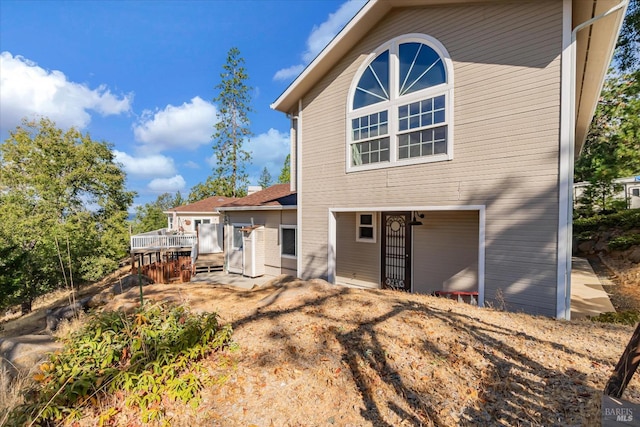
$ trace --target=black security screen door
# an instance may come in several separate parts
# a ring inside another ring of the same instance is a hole
[[[382,243],[382,283],[385,288],[407,291],[411,291],[411,270],[410,265],[411,257],[410,250],[411,246],[410,219],[410,213],[390,213],[382,213],[383,238]]]

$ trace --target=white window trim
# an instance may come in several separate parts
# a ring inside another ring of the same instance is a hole
[[[236,247],[234,243],[235,243],[234,232],[236,227],[241,228],[239,229],[250,226],[252,224],[246,223],[233,223],[229,225],[231,226],[230,238],[230,248],[233,250],[243,250],[244,252],[244,243],[243,241],[243,246],[239,247]],[[243,240],[244,239],[244,235],[242,235]]]
[[[453,159],[454,118],[453,114],[454,96],[453,90],[454,86],[453,64],[450,56],[444,45],[434,38],[424,34],[413,33],[394,38],[380,46],[365,59],[352,80],[348,94],[346,118],[346,173],[387,168],[407,165],[447,161]],[[447,126],[447,153],[406,159],[397,159],[398,149],[397,137],[398,133],[398,106],[437,96],[445,94],[445,123],[441,124]],[[434,49],[440,56],[444,64],[447,75],[447,83],[398,97],[398,83],[396,78],[398,67],[397,51],[400,44],[410,42],[422,43]],[[375,113],[383,110],[388,110],[388,136],[390,140],[390,156],[389,161],[356,166],[352,164],[352,142],[351,120],[355,118]],[[370,105],[353,111],[353,98],[360,79],[370,63],[385,50],[390,50],[389,60],[390,64],[389,76],[391,100]]]
[[[281,224],[279,228],[280,250],[280,254],[282,258],[293,259],[297,259],[297,250],[298,233],[296,225],[285,225]],[[296,251],[296,255],[285,254],[282,252],[284,247],[283,242],[283,229],[293,229],[295,232],[295,241],[294,250]]]
[[[356,222],[356,241],[366,243],[376,243],[377,239],[377,227],[378,223],[377,220],[377,212],[359,212],[355,214],[357,219]],[[365,238],[361,237],[359,232],[361,227],[372,228],[373,230],[373,238]],[[362,215],[372,215],[372,225],[366,224],[361,224],[361,219]]]

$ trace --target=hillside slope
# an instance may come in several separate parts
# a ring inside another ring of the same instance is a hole
[[[218,388],[207,390],[200,408],[193,410],[166,402],[167,414],[172,425],[271,426],[340,425],[344,426],[455,425],[599,425],[601,391],[632,332],[632,327],[581,322],[568,322],[479,308],[434,297],[381,290],[362,290],[333,286],[321,281],[305,282],[282,277],[269,284],[249,291],[195,283],[180,285],[150,285],[145,288],[146,298],[190,305],[196,311],[217,311],[232,326],[240,350],[226,354],[233,363],[218,369],[218,374],[228,375],[228,381]],[[135,288],[110,300],[105,309],[132,310],[140,296]],[[116,401],[117,424],[135,423],[136,417]],[[633,380],[624,397],[637,402],[640,395],[639,380]],[[85,426],[97,420],[84,419]]]

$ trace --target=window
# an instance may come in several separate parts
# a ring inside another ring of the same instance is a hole
[[[376,243],[376,217],[375,213],[357,213],[356,241],[361,242]]]
[[[171,216],[168,216],[168,229],[171,230],[173,229],[173,215],[169,215]]]
[[[426,35],[414,34],[395,39],[377,49],[359,70],[351,87],[348,116],[347,172],[408,164],[448,160],[452,159],[452,79],[451,62],[445,48],[436,40]]]
[[[296,258],[296,226],[290,225],[280,225],[280,232],[281,254],[283,258]]]
[[[632,191],[632,195],[637,197],[640,196],[640,188],[633,188]]]
[[[233,243],[233,249],[242,249],[243,247],[243,233],[241,230],[243,226],[241,225],[233,225],[233,234],[232,238],[233,240],[232,245]]]
[[[197,231],[199,225],[202,224],[208,224],[210,223],[210,219],[197,219],[195,220],[194,221],[194,227]]]

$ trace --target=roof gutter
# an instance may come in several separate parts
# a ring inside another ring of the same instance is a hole
[[[565,309],[564,318],[570,320],[571,302],[571,279],[572,235],[573,199],[573,186],[568,184],[573,182],[573,174],[575,158],[576,118],[576,53],[575,46],[578,32],[592,25],[596,22],[608,16],[621,10],[625,13],[629,0],[621,0],[619,3],[608,10],[576,26],[571,33],[571,44],[570,73],[569,120],[569,126],[568,157],[566,160],[568,164],[565,189],[566,193],[566,208],[567,210],[563,216],[566,215],[565,248]]]
[[[297,205],[286,205],[284,206],[251,206],[229,207],[219,207],[218,210],[222,212],[233,211],[262,211],[260,210],[269,211],[294,210],[297,209]]]

